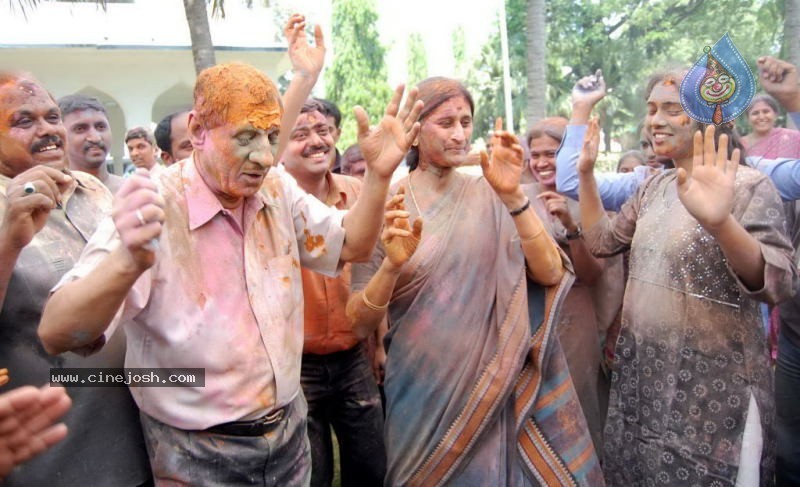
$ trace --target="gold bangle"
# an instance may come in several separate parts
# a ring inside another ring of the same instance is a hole
[[[525,242],[529,242],[537,238],[542,234],[544,230],[544,226],[540,226],[540,228],[538,232],[537,232],[533,235],[525,238],[521,238],[520,241],[524,243]]]
[[[367,307],[375,311],[381,311],[385,310],[388,306],[389,302],[381,306],[378,306],[372,303],[367,299],[365,290],[363,290],[361,294],[362,298],[362,300]]]

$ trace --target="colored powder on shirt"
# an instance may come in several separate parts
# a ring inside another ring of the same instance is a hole
[[[304,244],[306,251],[311,252],[318,248],[323,249],[325,242],[323,235],[311,235],[307,228],[304,232],[305,236],[305,240]]]

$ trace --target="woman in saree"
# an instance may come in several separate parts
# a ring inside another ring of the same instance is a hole
[[[766,176],[738,163],[742,155],[732,124],[705,127],[690,119],[681,107],[679,89],[683,74],[664,74],[651,80],[645,124],[657,154],[674,159],[677,168],[656,175],[644,182],[612,220],[604,213],[592,172],[599,142],[599,129],[595,120],[590,126],[579,165],[581,215],[586,238],[596,256],[612,255],[630,249],[630,266],[622,313],[622,328],[616,346],[602,458],[607,485],[771,485],[774,481],[775,432],[771,369],[759,311],[759,301],[777,302],[791,296],[796,275],[790,243],[784,233],[784,216],[780,197]]]
[[[424,102],[419,138],[407,157],[411,172],[389,192],[397,194],[388,201],[385,230],[370,262],[354,266],[348,312],[356,332],[367,335],[386,317],[389,325],[385,382],[386,404],[387,485],[602,485],[602,473],[554,331],[555,316],[573,277],[557,247],[535,210],[536,200],[526,196],[519,183],[523,165],[522,150],[513,135],[497,128],[492,140],[492,157],[481,154],[482,177],[471,177],[455,170],[465,161],[470,144],[474,106],[469,92],[458,81],[431,77],[419,84],[419,99]]]
[[[780,113],[779,105],[771,95],[761,94],[754,97],[752,103],[745,112],[753,131],[743,139],[747,152],[748,157],[771,159],[789,158],[794,159],[800,158],[800,131],[775,126],[776,120]]]

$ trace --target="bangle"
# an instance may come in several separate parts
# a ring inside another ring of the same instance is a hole
[[[363,290],[361,294],[362,298],[362,300],[367,307],[375,311],[381,311],[385,310],[388,306],[389,302],[381,306],[378,306],[372,303],[367,299],[365,290]]]
[[[545,227],[541,226],[540,226],[539,230],[534,234],[531,236],[524,238],[519,239],[522,243],[531,241],[537,238],[543,233]]]
[[[512,210],[510,210],[510,214],[513,218],[521,214],[525,211],[530,207],[530,200],[526,198],[526,202],[520,207],[516,209]]]

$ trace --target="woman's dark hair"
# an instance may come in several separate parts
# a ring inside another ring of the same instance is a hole
[[[568,119],[561,117],[549,117],[537,121],[527,132],[525,140],[530,148],[531,146],[531,141],[536,138],[548,136],[560,143],[562,142],[568,123]]]
[[[723,134],[728,135],[728,155],[732,154],[735,148],[740,150],[740,164],[745,165],[745,148],[741,140],[741,136],[735,126],[734,120],[716,126],[715,135],[715,142],[718,146],[719,137]],[[653,89],[660,84],[667,86],[674,86],[679,90],[682,81],[688,71],[686,70],[674,70],[665,72],[657,72],[650,77],[648,81],[645,93],[645,101],[648,100]],[[694,121],[698,128],[704,133],[709,125]]]
[[[423,101],[424,105],[419,117],[420,124],[434,111],[445,102],[452,98],[461,96],[466,99],[470,107],[470,113],[474,115],[474,102],[472,96],[463,84],[457,80],[443,77],[431,77],[424,80],[417,85],[418,90],[418,99]],[[419,152],[418,147],[412,146],[406,157],[406,161],[410,171],[415,170],[419,163]]]
[[[756,103],[761,102],[765,103],[774,111],[776,115],[780,114],[779,104],[773,97],[767,94],[761,94],[755,95],[746,111],[746,114],[749,115]]]

